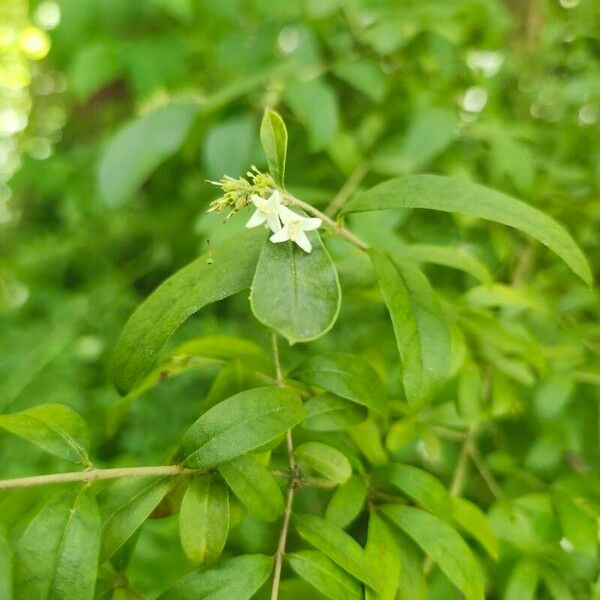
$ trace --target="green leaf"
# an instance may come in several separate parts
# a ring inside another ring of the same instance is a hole
[[[104,200],[111,204],[121,203],[133,195],[145,180],[159,165],[176,152],[183,143],[200,109],[199,104],[169,104],[127,124],[111,139],[103,155],[99,166],[98,177],[99,191]]]
[[[488,283],[492,281],[492,276],[487,266],[478,258],[460,246],[449,245],[417,244],[413,244],[407,247],[408,254],[412,257],[421,262],[431,263],[461,270],[477,279],[483,283]]]
[[[368,568],[366,556],[362,547],[350,536],[341,529],[323,518],[311,515],[296,515],[295,520],[296,528],[301,537],[322,552],[347,572],[373,588],[377,588],[377,582]]]
[[[351,577],[324,554],[315,550],[303,550],[286,555],[286,557],[292,569],[301,577],[325,596],[333,600],[362,600],[361,586]]]
[[[419,549],[410,538],[406,536],[398,530],[394,538],[398,546],[401,566],[400,570],[401,574],[399,583],[398,596],[398,600],[426,600],[428,596],[426,575],[424,573],[422,556]]]
[[[541,577],[550,596],[554,600],[575,600],[567,585],[562,574],[546,566],[538,566]]]
[[[308,415],[302,424],[303,428],[314,431],[334,431],[343,430],[362,421],[366,416],[365,412],[355,405],[332,394],[327,393],[323,393],[309,399],[304,405]]]
[[[0,522],[0,600],[11,600],[13,597],[12,591],[13,587],[12,554],[3,525]]]
[[[352,213],[393,208],[422,208],[469,215],[501,223],[518,229],[541,241],[562,258],[569,267],[589,285],[592,284],[593,277],[585,256],[572,238],[562,226],[553,219],[534,208],[505,194],[471,183],[435,175],[414,175],[388,180],[354,197],[346,206],[344,213]]]
[[[269,171],[274,180],[279,186],[283,187],[284,183],[286,158],[288,138],[287,130],[284,122],[279,113],[269,108],[266,108],[261,124],[260,135],[261,142],[267,159]]]
[[[97,565],[100,546],[100,517],[96,503],[84,487],[75,492],[71,491],[54,496],[33,519],[23,534],[15,550],[14,563],[14,600],[93,600],[97,574]]]
[[[449,327],[426,277],[415,265],[402,261],[393,262],[383,253],[373,249],[368,251],[377,275],[383,296],[390,314],[402,362],[403,380],[406,397],[411,404],[416,405],[428,401],[441,386],[449,375],[450,367],[451,346]]]
[[[498,560],[498,542],[495,533],[486,516],[479,507],[467,500],[457,497],[452,497],[452,508],[453,518],[458,525],[468,534],[474,539],[478,541],[481,545],[494,560]]]
[[[363,477],[359,475],[353,475],[342,485],[337,488],[331,498],[326,510],[325,518],[340,528],[345,528],[356,519],[361,512],[365,502],[367,494],[366,484]]]
[[[349,461],[346,456],[336,449],[320,442],[307,442],[298,446],[295,450],[296,457],[318,473],[338,484],[342,484],[348,480],[352,473],[352,469]]]
[[[200,417],[184,436],[182,447],[186,466],[194,468],[216,466],[262,446],[273,440],[302,421],[306,412],[297,394],[289,390],[276,387],[264,387],[245,391],[219,403]]]
[[[227,487],[218,479],[211,475],[195,477],[188,487],[182,501],[179,522],[179,529],[182,545],[188,557],[193,561],[199,563],[212,561],[219,557],[226,543],[229,527],[229,495]]]
[[[373,509],[369,515],[367,542],[365,549],[374,576],[380,584],[380,592],[375,592],[369,588],[366,592],[366,600],[395,600],[402,571],[400,549],[387,525]]]
[[[354,426],[350,427],[348,433],[360,450],[372,465],[384,465],[388,459],[387,455],[381,441],[381,435],[378,423],[373,418],[369,418]]]
[[[82,417],[70,407],[60,404],[43,404],[20,412],[0,415],[0,427],[33,443],[47,452],[76,463],[90,465],[88,454],[90,445],[88,426]]]
[[[579,505],[575,503],[567,493],[560,491],[554,493],[553,498],[554,508],[564,536],[572,544],[574,549],[579,553],[588,555],[595,558],[597,556],[598,544],[595,521],[593,517],[585,512]]]
[[[380,102],[385,96],[387,85],[387,79],[380,66],[376,61],[369,59],[344,59],[339,61],[333,66],[332,70],[335,75],[376,102]]]
[[[393,485],[426,509],[441,518],[446,519],[450,517],[452,509],[450,496],[447,490],[437,478],[428,472],[413,466],[395,463],[381,470],[381,475],[385,480]]]
[[[281,489],[268,469],[263,466],[250,454],[219,465],[219,471],[233,492],[252,514],[266,521],[273,521],[283,515],[284,505],[284,499]]]
[[[503,596],[503,600],[535,600],[539,577],[537,565],[531,561],[523,560],[515,566],[510,576],[505,592]]]
[[[159,478],[134,478],[117,480],[102,494],[100,501],[103,523],[101,557],[102,562],[108,559],[133,535],[152,513],[171,488],[172,482],[171,477]]]
[[[355,355],[338,352],[330,352],[310,356],[292,372],[291,376],[309,384],[318,386],[330,392],[371,409],[378,414],[385,414],[387,410],[387,403],[382,382],[374,369],[363,359]]]
[[[333,90],[322,78],[306,81],[298,81],[288,84],[284,93],[284,98],[301,123],[303,123],[307,131],[311,151],[315,152],[326,149],[332,142],[338,129],[339,123],[339,113],[337,99]]]
[[[250,300],[253,313],[260,322],[284,336],[291,343],[310,341],[322,336],[332,328],[338,316],[341,303],[341,291],[335,264],[316,231],[311,231],[306,233],[313,246],[312,252],[306,253],[291,241],[276,244],[266,241],[260,256],[252,284]]]
[[[273,569],[273,558],[269,556],[250,554],[229,559],[209,570],[205,570],[188,574],[168,590],[159,596],[157,600],[250,600],[266,581]]]
[[[194,261],[173,275],[157,288],[138,308],[129,319],[120,338],[112,360],[111,371],[113,381],[121,393],[127,393],[136,385],[152,365],[161,349],[180,325],[196,312],[208,304],[221,300],[250,287],[259,252],[264,239],[264,232],[247,232],[212,250],[210,257],[206,255]]]
[[[381,508],[385,515],[395,524],[407,533],[439,566],[445,574],[464,594],[467,600],[482,600],[484,596],[484,581],[480,566],[471,550],[458,533],[449,525],[435,516],[417,508],[406,506],[389,505]]]

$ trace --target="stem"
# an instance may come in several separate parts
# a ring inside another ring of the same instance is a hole
[[[277,547],[275,554],[275,563],[271,594],[271,600],[277,600],[279,595],[279,591],[283,561],[285,554],[287,538],[292,510],[294,496],[297,485],[297,467],[294,452],[292,434],[291,429],[286,432],[286,442],[289,465],[292,476],[289,481],[287,491],[283,520]],[[285,387],[285,381],[282,372],[276,332],[271,332],[271,339],[274,367],[277,380],[280,387]]]
[[[369,170],[369,163],[365,161],[359,164],[350,175],[340,190],[332,200],[325,210],[325,214],[330,217],[334,217],[337,213],[345,204],[350,197],[367,174]]]
[[[3,480],[0,480],[0,490],[23,488],[53,484],[77,482],[91,483],[100,480],[118,479],[124,477],[172,476],[200,474],[210,472],[210,469],[195,469],[183,468],[177,465],[162,466],[129,467],[101,469],[91,468],[84,471],[51,474]]]
[[[470,444],[469,451],[470,455],[481,476],[495,498],[500,498],[503,494],[502,490],[490,472],[475,444]]]
[[[353,234],[348,230],[334,221],[329,216],[310,205],[295,197],[288,193],[286,193],[286,197],[292,205],[294,205],[317,217],[321,218],[332,230],[335,234],[344,238],[361,250],[366,252],[370,247],[368,244]]]
[[[452,496],[460,496],[463,489],[470,451],[472,443],[471,438],[471,432],[469,432],[463,441],[460,452],[453,475],[449,491]]]

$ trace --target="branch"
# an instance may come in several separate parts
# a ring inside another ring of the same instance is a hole
[[[76,482],[92,483],[99,480],[107,480],[128,477],[169,476],[190,475],[208,473],[211,469],[196,469],[184,468],[177,465],[161,466],[128,467],[101,469],[91,468],[84,471],[51,474],[3,480],[0,480],[0,491],[10,489],[24,488],[45,485]]]
[[[364,161],[358,165],[350,175],[340,190],[332,200],[325,210],[325,214],[330,217],[334,217],[337,213],[345,204],[350,197],[367,174],[370,166],[368,162]]]

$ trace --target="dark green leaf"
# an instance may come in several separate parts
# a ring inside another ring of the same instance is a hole
[[[88,425],[76,411],[65,405],[59,404],[44,404],[16,413],[0,415],[0,427],[33,443],[50,453],[73,462],[88,465],[90,461],[88,455],[90,443]]]
[[[268,469],[263,466],[251,455],[245,455],[220,465],[219,471],[233,492],[252,514],[267,521],[273,521],[282,515],[284,508],[284,499],[280,488]]]
[[[119,341],[112,360],[112,378],[121,393],[127,393],[136,385],[152,365],[161,349],[178,327],[193,314],[208,304],[225,298],[250,287],[259,252],[264,238],[264,232],[251,231],[243,234],[213,250],[210,258],[206,255],[194,261],[170,277],[143,302],[129,319]]]
[[[216,466],[262,446],[273,440],[302,421],[305,415],[305,410],[298,396],[290,390],[276,387],[264,387],[245,391],[221,402],[202,415],[183,437],[182,448],[186,465],[193,468]]]
[[[352,469],[349,460],[338,450],[325,444],[318,442],[307,442],[298,446],[295,450],[296,457],[318,473],[338,484],[342,484],[348,480],[352,473]]]
[[[84,488],[74,492],[70,491],[53,497],[33,519],[23,534],[16,548],[14,560],[14,600],[93,600],[97,574],[97,565],[100,546],[100,517],[96,502]]]
[[[458,533],[449,525],[435,516],[417,508],[406,506],[389,505],[382,508],[385,515],[395,524],[403,530],[435,561],[450,580],[464,593],[467,600],[483,600],[484,588],[484,582],[481,568],[471,550]]]
[[[373,588],[377,588],[377,582],[370,571],[364,550],[355,540],[341,529],[324,519],[311,515],[297,515],[295,518],[296,528],[299,534],[308,542],[326,555],[344,570]]]
[[[337,319],[341,303],[341,291],[336,268],[317,231],[308,231],[307,235],[312,245],[312,252],[307,253],[292,242],[274,243],[267,241],[261,253],[252,285],[250,300],[253,313],[260,322],[284,336],[291,344],[313,340],[323,335],[330,330]]]
[[[324,554],[315,550],[304,550],[288,554],[287,559],[293,570],[325,596],[333,600],[362,600],[361,586],[351,577]]]
[[[159,596],[158,600],[249,600],[262,586],[270,575],[273,565],[273,558],[269,556],[250,554],[229,559],[210,569],[186,575],[181,580],[168,590]]]
[[[12,561],[11,550],[2,524],[0,522],[0,600],[11,600],[13,597],[12,591],[13,587]]]
[[[187,489],[182,501],[179,522],[179,528],[182,545],[187,555],[192,561],[200,563],[214,561],[221,553],[226,543],[229,527],[229,496],[227,488],[222,481],[211,475],[194,477]]]
[[[101,508],[103,519],[103,524],[101,558],[102,562],[109,558],[134,534],[150,515],[169,491],[172,484],[171,478],[133,478],[116,480],[103,494],[101,498]]]
[[[448,325],[427,279],[417,267],[407,262],[393,262],[384,254],[376,250],[370,250],[369,254],[375,268],[383,296],[389,311],[402,361],[403,379],[407,400],[414,405],[429,400],[450,374],[450,334]]]
[[[385,414],[387,410],[387,403],[383,386],[379,377],[375,371],[366,361],[355,355],[338,352],[329,352],[308,357],[303,363],[292,372],[291,376],[309,384],[319,386],[330,392],[371,409],[379,414]]]
[[[261,125],[260,136],[261,142],[266,155],[270,174],[278,185],[283,186],[285,177],[285,170],[288,136],[284,121],[276,111],[266,108]]]
[[[431,263],[461,270],[469,274],[484,283],[488,283],[492,281],[492,276],[487,266],[478,258],[460,246],[446,245],[420,244],[413,244],[408,247],[408,254],[412,257],[421,262]]]
[[[365,412],[355,405],[332,394],[324,393],[311,398],[304,405],[308,415],[301,426],[306,429],[317,431],[333,431],[346,429],[352,425],[356,424],[363,420],[366,416]]]
[[[504,194],[479,185],[435,175],[414,175],[388,180],[356,196],[347,204],[345,212],[350,213],[397,208],[419,208],[437,210],[474,216],[504,224],[523,231],[545,244],[564,260],[567,265],[588,284],[592,283],[592,273],[585,257],[575,242],[563,227],[554,220],[531,206]]]
[[[362,509],[366,499],[367,493],[366,483],[363,477],[359,475],[353,475],[350,479],[336,489],[330,500],[326,511],[325,518],[336,525],[341,528],[345,528],[358,517]]]

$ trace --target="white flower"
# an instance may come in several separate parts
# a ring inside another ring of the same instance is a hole
[[[266,222],[273,233],[281,230],[282,226],[278,215],[281,208],[281,198],[279,190],[275,190],[268,199],[263,198],[255,194],[250,195],[250,199],[257,209],[246,224],[246,228],[253,228],[261,225]]]
[[[278,243],[290,240],[295,243],[302,249],[308,253],[313,249],[311,243],[305,232],[317,229],[322,223],[321,218],[312,218],[304,217],[292,211],[282,204],[279,208],[279,216],[283,224],[283,228],[270,237],[271,242]]]

